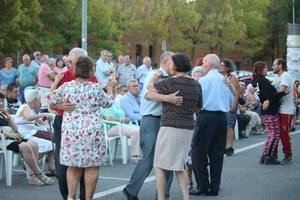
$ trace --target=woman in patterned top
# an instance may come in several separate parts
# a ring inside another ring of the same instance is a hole
[[[193,115],[201,106],[201,101],[202,101],[200,84],[196,80],[186,75],[191,69],[191,64],[189,58],[183,54],[176,54],[172,56],[173,65],[173,69],[172,69],[174,76],[154,83],[154,88],[149,88],[153,92],[157,92],[163,94],[171,94],[179,90],[178,96],[183,96],[183,103],[181,106],[177,106],[167,103],[163,103],[163,109],[161,119],[160,129],[157,138],[154,159],[154,163],[158,195],[158,199],[161,200],[165,198],[165,175],[164,170],[175,171],[183,196],[184,200],[189,200],[188,185],[188,178],[185,170],[186,168],[185,163],[187,159],[193,134],[194,124]]]
[[[86,195],[86,200],[92,200],[94,192],[96,188],[99,172],[99,167],[106,154],[105,141],[103,126],[101,122],[102,119],[100,111],[100,107],[110,107],[114,100],[103,92],[100,84],[87,81],[93,74],[94,63],[90,57],[80,57],[76,65],[75,74],[76,79],[73,81],[67,82],[47,96],[50,104],[58,104],[64,102],[69,102],[75,104],[75,110],[71,112],[64,112],[62,127],[62,134],[60,156],[60,163],[63,165],[68,166],[67,175],[67,181],[69,194],[68,199],[76,199],[76,190],[82,173],[84,172],[84,176]]]

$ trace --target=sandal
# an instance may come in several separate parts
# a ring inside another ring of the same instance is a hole
[[[46,176],[51,176],[52,177],[56,176],[56,170],[50,170],[49,168],[48,172],[45,173]]]
[[[47,185],[51,185],[55,183],[56,182],[52,179],[43,174],[40,174],[36,176],[43,182],[43,183]]]
[[[43,186],[46,184],[44,182],[39,179],[39,178],[34,175],[32,175],[28,180],[28,184],[33,185],[39,186]]]

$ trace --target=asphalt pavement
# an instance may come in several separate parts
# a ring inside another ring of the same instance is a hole
[[[236,152],[234,156],[230,157],[225,157],[222,178],[221,189],[218,197],[190,196],[191,200],[201,199],[206,200],[222,199],[223,200],[300,200],[300,130],[298,129],[292,134],[293,152],[293,163],[290,165],[282,165],[270,166],[262,165],[258,163],[259,158],[262,152],[262,146],[266,136],[262,136],[252,135],[248,138],[235,141],[235,148]],[[5,179],[0,180],[0,200],[14,200],[18,199],[27,200],[61,200],[57,184],[50,186],[32,186],[27,184],[26,177],[21,165],[13,173],[13,186],[8,188],[5,184]],[[114,166],[103,166],[100,170],[100,175],[95,195],[95,199],[100,200],[125,200],[122,190],[128,181],[136,164],[129,164],[125,165],[121,164],[121,159],[117,158],[114,162]],[[155,193],[155,178],[152,172],[142,188],[139,195],[139,199],[144,200],[153,200]],[[175,177],[171,189],[171,200],[178,200],[182,199],[181,194]],[[282,158],[281,147],[279,156]]]

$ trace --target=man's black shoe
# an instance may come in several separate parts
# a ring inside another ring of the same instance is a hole
[[[123,192],[125,196],[126,196],[127,200],[138,200],[138,198],[137,197],[130,194],[129,193],[124,187]]]
[[[205,192],[205,196],[218,196],[218,191],[210,191],[206,193]]]
[[[208,192],[208,190],[192,189],[194,190],[189,191],[189,194],[192,195],[199,196],[205,194],[209,193]]]

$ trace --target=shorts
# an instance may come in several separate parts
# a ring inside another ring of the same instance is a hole
[[[236,121],[236,111],[232,113],[232,111],[231,113],[230,111],[226,113],[227,124],[227,128],[232,128],[234,129]]]
[[[23,142],[27,142],[27,139],[23,139],[20,141],[14,141],[7,146],[7,150],[10,150],[17,153],[20,153],[19,145]]]

